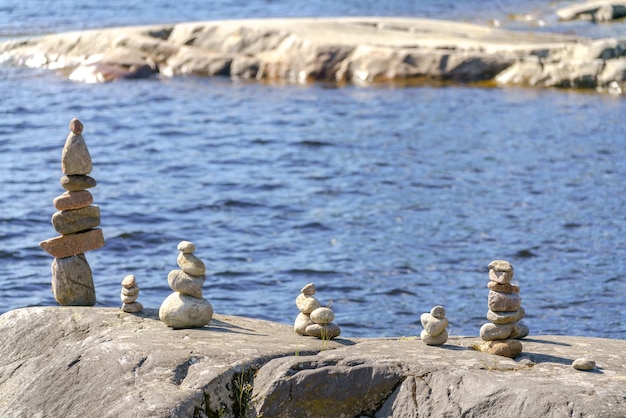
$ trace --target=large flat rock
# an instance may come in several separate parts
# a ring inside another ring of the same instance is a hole
[[[10,311],[0,317],[0,417],[72,417],[76,416],[127,417],[287,416],[333,417],[344,416],[409,417],[413,416],[550,417],[573,416],[626,417],[626,341],[577,337],[537,336],[524,340],[524,351],[516,360],[486,354],[472,349],[478,338],[451,338],[445,346],[437,347],[427,346],[417,339],[398,338],[378,339],[337,339],[330,342],[295,334],[290,325],[239,317],[216,315],[208,325],[200,329],[172,330],[160,322],[154,309],[135,315],[113,308],[65,307],[34,307]],[[587,357],[597,361],[597,367],[588,373],[575,370],[570,364],[578,357]]]
[[[95,82],[148,77],[156,73],[169,76],[190,74],[204,76],[218,75],[249,79],[282,80],[298,83],[316,81],[367,83],[379,81],[488,83],[573,88],[592,88],[619,93],[623,90],[626,71],[626,41],[613,39],[592,39],[537,32],[516,32],[453,21],[412,18],[351,17],[347,18],[304,18],[209,21],[138,27],[124,27],[55,34],[34,38],[13,40],[0,43],[0,61],[10,61],[17,64],[55,69],[77,81]]]

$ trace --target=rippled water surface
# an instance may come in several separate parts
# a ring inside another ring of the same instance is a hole
[[[96,284],[99,306],[119,306],[120,281],[127,274],[136,274],[144,306],[157,308],[169,292],[167,273],[176,268],[177,242],[190,239],[209,270],[204,292],[218,313],[242,315],[291,323],[298,312],[293,302],[304,284],[315,281],[320,301],[331,304],[345,336],[382,336],[417,335],[421,329],[418,316],[438,303],[447,307],[451,335],[476,335],[485,318],[488,291],[486,265],[493,259],[505,258],[515,266],[530,332],[626,338],[625,283],[626,101],[620,97],[552,90],[409,87],[386,85],[336,87],[320,84],[302,86],[237,82],[219,78],[166,78],[96,85],[73,83],[50,71],[0,66],[0,202],[0,312],[28,305],[56,305],[50,290],[50,256],[38,247],[38,242],[57,235],[50,223],[53,198],[62,193],[60,157],[70,118],[79,117],[85,125],[84,135],[94,162],[94,203],[100,205],[106,247],[87,253]],[[104,10],[83,2],[73,14],[51,9],[50,15],[25,16],[26,21],[43,23],[37,27],[13,26],[4,33],[42,32],[91,26],[93,22],[135,24],[177,20],[296,14],[294,5],[284,2],[225,2],[203,16],[188,8],[132,6],[130,13],[119,13],[113,1]],[[419,15],[414,2],[394,2],[373,7],[370,14]],[[450,2],[449,13],[467,20],[482,18],[481,5],[467,11]],[[323,8],[319,15],[360,14],[354,3]],[[447,3],[429,4],[423,15],[436,15]],[[515,3],[499,2],[503,10]],[[527,2],[527,10],[541,2]]]

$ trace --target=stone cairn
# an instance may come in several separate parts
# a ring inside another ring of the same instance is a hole
[[[77,119],[72,119],[69,125],[70,131],[62,152],[62,171],[64,175],[59,180],[66,192],[54,199],[53,204],[57,210],[52,217],[52,225],[61,236],[43,241],[38,245],[54,257],[51,268],[52,274],[52,291],[57,302],[62,305],[85,306],[93,306],[97,300],[91,270],[84,253],[102,247],[105,243],[101,229],[96,228],[100,223],[100,211],[98,206],[92,204],[94,199],[88,189],[96,186],[96,180],[88,175],[92,169],[92,161],[82,133],[84,125]]]
[[[143,305],[137,301],[139,294],[139,288],[136,283],[136,279],[134,275],[127,275],[121,283],[122,287],[121,293],[120,297],[122,302],[122,311],[130,313],[136,313],[142,311]]]
[[[175,329],[188,328],[199,328],[209,323],[213,315],[213,308],[211,303],[203,298],[202,287],[206,278],[206,269],[204,263],[194,255],[195,245],[188,241],[181,241],[176,248],[180,251],[176,261],[181,270],[172,270],[168,275],[168,283],[173,292],[162,303],[159,312],[159,317],[165,324]]]
[[[480,329],[480,336],[483,342],[479,347],[481,351],[513,358],[520,354],[523,348],[520,339],[528,335],[529,331],[528,326],[517,322],[524,317],[525,312],[521,305],[521,299],[519,295],[519,286],[511,282],[514,275],[514,268],[509,262],[502,260],[494,260],[489,265],[489,282],[487,286],[490,290],[488,298],[488,309],[487,318],[490,322],[484,324]]]
[[[334,312],[329,307],[322,307],[318,299],[314,296],[316,289],[314,283],[309,283],[302,288],[300,294],[296,299],[296,305],[300,311],[294,323],[294,331],[298,334],[305,336],[313,336],[325,340],[329,340],[339,336],[341,331],[339,326],[332,322],[335,316]]]
[[[423,313],[420,318],[421,323],[424,328],[421,332],[420,337],[423,343],[430,345],[444,345],[448,338],[448,333],[446,329],[448,325],[448,321],[445,316],[445,308],[442,306],[436,306],[431,309],[430,313]]]

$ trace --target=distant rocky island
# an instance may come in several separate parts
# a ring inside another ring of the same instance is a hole
[[[204,76],[224,76],[244,79],[303,83],[315,81],[364,84],[376,82],[392,82],[413,85],[423,83],[472,83],[489,86],[522,86],[587,89],[621,95],[625,86],[626,62],[626,41],[612,38],[594,39],[541,32],[522,32],[451,21],[414,18],[349,17],[345,18],[300,18],[209,21],[135,27],[123,27],[54,34],[34,38],[11,40],[0,43],[0,59],[16,64],[53,69],[76,81],[99,82],[150,77],[159,74],[165,76],[189,75]],[[622,3],[596,1],[559,10],[560,19],[585,19],[602,21],[624,17],[626,9]]]

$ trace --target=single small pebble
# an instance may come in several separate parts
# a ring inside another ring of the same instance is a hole
[[[578,370],[585,371],[591,370],[595,368],[597,366],[596,365],[595,361],[584,358],[577,358],[572,364],[573,368]]]
[[[136,279],[134,275],[126,275],[121,283],[121,285],[125,288],[130,288],[135,287],[136,283]]]
[[[178,245],[177,247],[178,251],[179,251],[186,254],[190,254],[194,252],[196,248],[195,249],[195,245],[191,242],[187,241],[181,241]]]
[[[430,313],[434,318],[441,319],[445,318],[445,316],[446,312],[444,307],[439,305],[434,307],[433,307],[430,312]]]
[[[308,284],[304,286],[301,290],[301,293],[305,295],[310,296],[316,293],[316,288],[314,284],[315,283],[308,283]]]
[[[81,135],[83,130],[83,124],[77,118],[73,118],[70,122],[69,127],[71,131],[72,132],[77,135]]]

